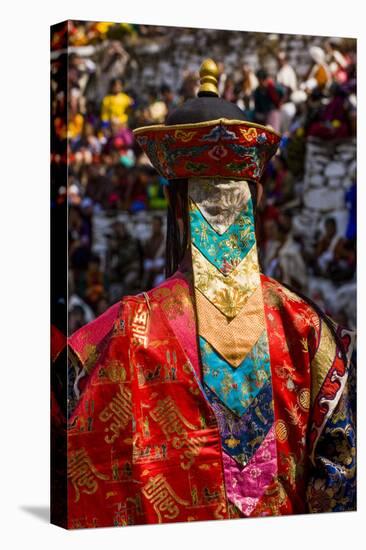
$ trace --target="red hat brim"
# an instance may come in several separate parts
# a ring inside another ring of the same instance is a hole
[[[166,179],[184,179],[192,177],[216,177],[259,181],[262,174],[269,160],[275,153],[280,142],[281,136],[271,128],[250,122],[220,118],[220,119],[196,123],[173,125],[156,125],[138,128],[133,131],[138,143],[148,157],[155,169]]]

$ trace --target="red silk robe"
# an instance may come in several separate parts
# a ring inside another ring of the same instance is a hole
[[[355,475],[354,417],[350,396],[349,362],[355,334],[335,325],[346,351],[346,357],[341,353],[339,345],[326,324],[308,303],[271,278],[261,275],[268,333],[275,418],[274,426],[276,457],[269,470],[265,454],[250,466],[242,488],[237,488],[238,482],[225,470],[218,421],[202,387],[191,285],[182,273],[178,272],[160,286],[146,293],[127,297],[71,336],[68,343],[71,361],[69,402],[70,412],[67,425],[67,517],[64,526],[68,528],[115,526],[348,510],[354,509]],[[243,513],[232,496],[237,489],[244,498],[248,487],[247,512]]]

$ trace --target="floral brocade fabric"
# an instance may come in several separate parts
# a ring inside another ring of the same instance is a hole
[[[198,334],[203,377],[203,387],[218,419],[222,443],[225,484],[227,497],[245,516],[250,515],[272,483],[276,473],[277,451],[275,440],[275,419],[267,324],[265,316],[255,231],[254,209],[248,182],[237,180],[190,178],[188,182],[188,194],[193,276]],[[209,284],[202,283],[209,276]],[[241,285],[236,283],[241,278]]]
[[[158,287],[146,293],[125,298],[97,319],[69,337],[70,377],[69,413],[66,429],[60,421],[60,430],[67,429],[67,453],[68,479],[66,528],[74,528],[150,524],[349,510],[355,510],[355,422],[352,395],[354,391],[350,360],[355,334],[334,324],[348,356],[346,362],[330,329],[309,304],[276,281],[260,274],[268,341],[269,361],[264,357],[258,383],[249,378],[245,401],[240,406],[254,410],[244,435],[243,448],[251,449],[240,483],[240,509],[230,488],[235,487],[237,469],[229,470],[222,438],[223,429],[233,429],[233,425],[224,427],[216,413],[214,398],[210,399],[202,382],[201,361],[199,357],[192,282],[179,271]],[[261,440],[260,452],[255,452],[257,432],[266,420],[266,381],[270,376],[272,380],[274,416],[271,428]],[[238,368],[246,372],[252,368],[253,357],[248,356]],[[224,378],[227,365],[217,365]],[[59,419],[60,414],[55,401],[52,409]],[[203,353],[212,354],[212,348],[207,344]],[[258,494],[257,486],[265,486],[264,493]],[[228,406],[235,406],[228,396]]]

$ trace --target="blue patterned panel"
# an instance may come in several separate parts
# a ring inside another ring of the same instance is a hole
[[[309,508],[312,513],[327,512],[335,512],[356,510],[356,445],[355,422],[355,413],[352,401],[350,397],[352,381],[348,379],[345,389],[336,407],[327,421],[317,444],[314,458],[315,464],[310,473],[310,477],[307,489],[307,497]]]
[[[272,386],[270,378],[254,399],[242,417],[237,416],[225,406],[206,384],[204,388],[217,418],[222,442],[223,450],[241,465],[245,466],[250,460],[262,443],[274,422],[274,414],[272,396]]]
[[[254,398],[259,392],[270,376],[270,358],[268,353],[267,336],[265,329],[253,348],[238,367],[233,367],[215,351],[213,347],[202,337],[200,337],[200,347],[203,363],[204,378],[205,382],[221,401],[237,415],[242,416],[249,405]]]
[[[190,222],[192,242],[211,263],[225,275],[228,275],[248,254],[256,241],[255,234],[252,202],[250,198],[249,200],[232,225],[221,235],[216,232],[207,221],[193,201],[190,210]]]

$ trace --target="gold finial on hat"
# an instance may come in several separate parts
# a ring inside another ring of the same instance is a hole
[[[218,87],[218,83],[219,71],[215,61],[210,58],[206,58],[202,63],[199,71],[200,77],[200,86],[198,96],[219,96]]]

